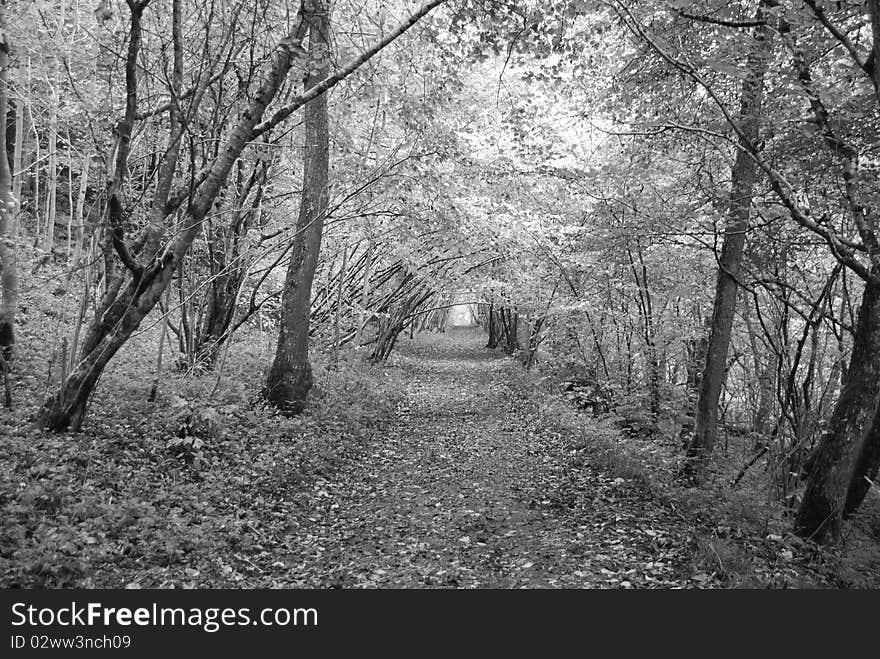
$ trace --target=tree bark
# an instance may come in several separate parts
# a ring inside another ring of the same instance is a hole
[[[24,120],[25,108],[23,103],[19,101],[15,106],[15,137],[13,151],[12,171],[13,177],[12,187],[13,201],[15,203],[14,216],[11,221],[11,225],[10,234],[16,235],[18,231],[18,217],[21,206],[21,197],[23,178],[22,174],[23,152],[25,137]]]
[[[495,349],[498,344],[498,320],[494,305],[490,303],[488,308],[487,317],[487,326],[486,328],[488,336],[486,347],[490,349]]]
[[[712,453],[717,436],[718,403],[725,378],[726,364],[737,299],[737,279],[744,249],[756,176],[756,165],[748,151],[757,140],[764,93],[764,80],[768,64],[768,27],[762,23],[753,32],[754,45],[748,59],[749,78],[743,82],[739,115],[743,132],[733,169],[728,215],[720,258],[709,338],[697,404],[694,433],[686,451],[684,474],[690,482],[697,482],[704,477],[708,460]],[[762,18],[763,10],[759,7],[757,19]]]
[[[73,250],[71,263],[74,268],[78,266],[80,258],[82,254],[85,231],[84,220],[84,211],[90,170],[91,154],[86,154],[83,158],[79,181],[79,187],[76,202],[75,209],[72,209],[72,221],[71,225],[74,233],[73,242]]]
[[[324,222],[329,202],[328,180],[329,176],[329,138],[327,96],[323,93],[305,106],[305,135],[302,196],[285,284],[282,296],[280,333],[275,355],[264,390],[265,398],[284,413],[298,414],[304,409],[307,397],[313,383],[312,371],[308,356],[309,318],[312,286],[319,255]],[[324,0],[317,0],[309,6],[304,18],[309,24],[309,49],[310,69],[305,88],[309,89],[330,74],[329,48],[329,21],[328,8]]]
[[[506,330],[506,341],[505,352],[512,356],[519,348],[519,316],[517,310],[506,310],[507,320],[505,324]]]
[[[343,256],[341,270],[338,276],[338,284],[336,306],[334,321],[334,328],[333,351],[334,366],[338,368],[338,355],[340,344],[340,331],[342,311],[342,305],[344,297],[345,283],[345,277],[347,273],[349,253],[348,246],[346,243],[343,248]]]
[[[876,464],[877,434],[875,430],[877,409],[880,396],[880,294],[880,286],[871,282],[867,282],[860,307],[846,382],[836,404],[827,428],[812,459],[810,476],[795,522],[796,533],[822,543],[834,542],[840,538],[845,510],[852,513],[867,491],[857,482],[869,474]],[[880,275],[880,269],[875,268],[876,274]]]
[[[849,517],[858,509],[871,487],[870,481],[876,481],[880,470],[880,405],[875,412],[873,421],[863,443],[854,467],[847,494],[844,510],[844,518]]]
[[[370,283],[372,260],[372,248],[373,250],[372,240],[368,240],[363,276],[361,298],[361,310],[359,314],[358,324],[355,342],[359,347],[361,345],[364,331],[369,318],[368,310],[370,293]]]
[[[434,296],[434,292],[423,285],[416,285],[399,304],[389,310],[387,318],[382,318],[376,344],[370,356],[370,361],[377,363],[388,359],[394,348],[398,338],[419,308]]]
[[[48,150],[46,208],[46,220],[43,250],[50,255],[54,247],[55,235],[55,227],[57,216],[57,138],[57,98],[53,98],[49,128]]]
[[[0,366],[5,377],[9,362],[13,356],[15,315],[17,310],[17,300],[18,286],[13,227],[16,202],[12,193],[12,178],[6,148],[6,117],[8,101],[8,79],[9,47],[5,22],[5,0],[0,3],[0,142],[3,146],[2,155],[0,159]],[[22,103],[16,110],[21,111]]]
[[[210,248],[210,283],[206,292],[206,305],[193,337],[192,362],[202,368],[211,369],[215,364],[234,317],[239,292],[247,270],[242,264],[236,249],[231,255],[227,254],[226,231],[224,227],[219,227],[213,233],[213,244]]]

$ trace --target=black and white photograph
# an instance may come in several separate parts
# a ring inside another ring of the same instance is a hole
[[[331,624],[331,611],[307,602],[337,590],[424,591],[868,590],[880,583],[880,0],[0,0],[0,338],[0,589],[24,598],[4,610],[13,648],[62,647],[125,650],[138,644],[135,625],[266,628]],[[155,593],[232,590],[246,597],[288,591],[287,608],[214,613],[125,603]],[[64,609],[31,607],[27,593],[65,590]],[[37,631],[55,625],[92,628],[76,639]]]

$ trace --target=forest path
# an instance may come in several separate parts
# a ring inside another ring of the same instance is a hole
[[[309,508],[283,561],[288,575],[281,585],[315,587],[636,587],[667,586],[679,584],[688,560],[687,531],[643,489],[574,461],[578,454],[570,439],[536,426],[536,399],[521,387],[511,387],[511,369],[521,368],[515,361],[501,358],[484,349],[485,336],[473,330],[452,330],[446,337],[404,345],[393,366],[404,371],[407,392],[391,426],[372,433],[364,457],[316,485],[318,506]]]

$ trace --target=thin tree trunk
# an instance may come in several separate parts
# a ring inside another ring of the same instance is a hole
[[[15,205],[14,216],[11,221],[10,235],[16,235],[18,232],[18,215],[21,207],[23,154],[24,136],[25,134],[24,123],[25,106],[20,100],[16,102],[15,113],[15,137],[12,168],[13,178],[13,187],[12,192]]]
[[[334,366],[338,367],[338,354],[340,343],[340,329],[345,278],[348,265],[348,245],[346,244],[343,249],[343,253],[342,268],[339,274],[336,308],[334,323],[334,337],[333,350]]]
[[[406,327],[407,322],[411,320],[416,311],[434,295],[433,291],[418,284],[396,308],[389,311],[388,317],[380,327],[380,331],[374,348],[369,360],[376,363],[386,360],[392,352],[400,334]]]
[[[73,218],[73,228],[74,234],[72,263],[73,267],[76,267],[81,257],[85,232],[84,231],[84,212],[86,196],[87,191],[91,158],[91,154],[86,154],[83,159],[80,176],[78,193],[76,201],[75,210],[72,210]]]
[[[370,292],[370,283],[372,260],[372,251],[373,247],[371,239],[367,245],[367,251],[363,277],[361,301],[361,307],[355,344],[361,345],[366,325],[369,319],[368,309]]]
[[[44,250],[51,255],[54,245],[57,199],[57,111],[56,107],[57,103],[54,99],[49,129],[47,176],[46,211],[46,222],[44,240]]]
[[[498,321],[494,306],[491,302],[488,306],[487,319],[487,326],[486,328],[488,336],[486,347],[490,349],[494,349],[498,346],[497,329]]]
[[[758,387],[757,402],[752,421],[751,429],[755,436],[755,447],[756,451],[766,446],[770,432],[776,381],[775,380],[776,370],[774,361],[770,356],[764,355],[758,334],[751,319],[750,305],[747,299],[743,307],[743,316],[747,327],[755,377]]]
[[[648,271],[643,256],[643,250],[637,238],[636,245],[637,264],[631,249],[627,248],[627,253],[631,269],[638,292],[637,302],[642,320],[642,330],[646,351],[646,370],[648,378],[648,387],[650,394],[650,411],[653,429],[656,430],[661,406],[661,393],[662,367],[658,349],[653,306],[653,300],[648,282]]]
[[[8,99],[8,80],[9,46],[5,21],[5,0],[0,5],[0,143],[3,147],[0,159],[0,368],[3,372],[4,384],[8,391],[8,373],[9,363],[13,356],[15,315],[17,311],[18,286],[14,236],[12,232],[14,214],[16,203],[12,195],[12,178],[6,148],[6,118]]]
[[[40,136],[32,110],[29,111],[34,137],[34,161],[33,184],[33,208],[34,230],[34,247],[39,247],[40,225],[40,210],[41,190],[40,181],[41,157]]]
[[[148,402],[155,402],[161,380],[163,363],[164,344],[168,328],[168,314],[166,313],[163,317],[159,343],[158,342],[156,372],[153,384],[148,395]],[[166,294],[166,304],[167,302],[167,292]]]
[[[547,317],[541,316],[535,320],[530,329],[527,353],[526,361],[524,365],[527,369],[531,369],[534,365],[536,361],[537,352],[542,340],[541,335],[541,331]]]
[[[764,80],[768,64],[768,27],[762,23],[753,30],[754,45],[748,59],[749,78],[742,85],[740,115],[743,133],[733,169],[728,215],[719,263],[711,326],[696,412],[694,434],[687,448],[684,474],[691,482],[697,482],[703,477],[717,437],[718,405],[725,378],[726,364],[737,299],[737,279],[743,254],[756,175],[756,166],[747,149],[757,140],[764,93]],[[763,5],[759,8],[757,19],[763,17]]]
[[[73,254],[73,234],[74,212],[74,174],[72,148],[72,143],[69,129],[67,132],[67,159],[68,181],[68,218],[66,230],[66,250],[65,257],[69,264]]]
[[[86,311],[88,307],[90,292],[91,277],[92,275],[90,266],[86,265],[83,274],[84,287],[74,326],[73,338],[70,344],[70,362],[67,369],[68,374],[74,368],[76,360],[76,356],[79,345],[80,335]]]

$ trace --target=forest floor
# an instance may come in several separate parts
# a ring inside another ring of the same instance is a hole
[[[305,539],[283,555],[291,584],[307,586],[478,587],[535,587],[668,586],[680,583],[689,561],[692,530],[633,483],[581,463],[572,467],[580,452],[571,439],[543,423],[537,400],[511,376],[513,362],[495,357],[484,348],[485,335],[459,330],[436,342],[411,344],[395,362],[408,384],[391,425],[373,437],[364,459],[349,466],[322,484],[323,503],[300,529]]]
[[[14,385],[21,406],[0,412],[4,449],[0,462],[0,587],[608,587],[612,588],[870,586],[877,567],[876,552],[858,564],[794,539],[780,510],[753,505],[752,499],[724,499],[712,491],[680,491],[669,485],[670,453],[649,440],[628,440],[611,419],[596,419],[573,409],[535,373],[483,347],[486,337],[472,329],[406,339],[387,364],[369,366],[355,350],[341,355],[336,369],[327,355],[316,355],[316,385],[307,414],[288,419],[260,406],[258,393],[272,337],[247,336],[215,373],[198,376],[165,373],[156,402],[148,402],[156,330],[134,339],[102,382],[83,433],[47,435],[28,422],[51,385],[44,347],[24,334]]]

